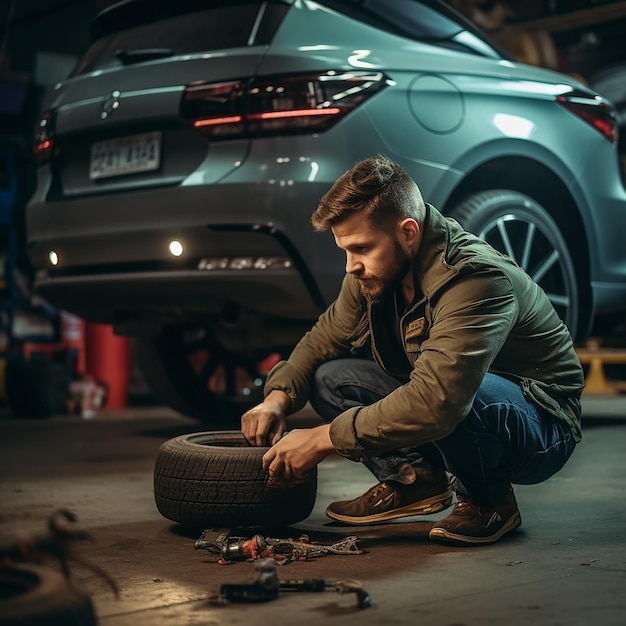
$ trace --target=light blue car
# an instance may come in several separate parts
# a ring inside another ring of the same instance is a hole
[[[113,324],[117,332],[135,337],[136,360],[159,399],[180,411],[220,427],[259,399],[264,374],[279,355],[287,352],[336,295],[344,270],[344,259],[329,233],[315,234],[309,223],[310,214],[337,177],[361,159],[381,152],[400,163],[416,180],[426,200],[515,258],[545,290],[577,339],[585,338],[601,315],[623,311],[626,304],[626,193],[618,162],[616,118],[612,104],[569,76],[511,62],[474,27],[440,1],[430,0],[178,0],[172,3],[129,0],[104,10],[93,24],[94,41],[68,79],[52,88],[37,128],[38,184],[27,209],[28,252],[36,273],[36,290],[52,304],[91,321]]]

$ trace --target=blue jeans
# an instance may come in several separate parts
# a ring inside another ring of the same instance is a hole
[[[418,446],[404,448],[369,459],[364,463],[380,481],[391,480],[406,482],[402,468],[429,465],[446,469],[453,477],[453,483],[457,492],[470,497],[481,503],[492,505],[511,489],[511,484],[534,484],[544,481],[561,469],[573,451],[576,444],[568,425],[528,400],[517,383],[488,372],[479,388],[469,413],[451,434],[440,440]],[[317,370],[312,388],[311,404],[321,418],[328,422],[350,407],[369,405],[384,397],[402,384],[383,370],[374,362],[366,359],[348,358],[326,362]]]

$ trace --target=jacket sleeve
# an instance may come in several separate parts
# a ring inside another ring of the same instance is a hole
[[[265,395],[276,388],[285,391],[291,399],[290,414],[302,408],[309,398],[310,383],[316,370],[322,363],[348,353],[351,347],[360,334],[367,332],[367,324],[366,311],[357,281],[349,275],[345,275],[338,297],[320,317],[313,327],[303,337],[298,343],[287,360],[279,362],[269,373],[264,389]]]
[[[338,453],[354,460],[362,461],[366,458],[408,445],[419,445],[442,438],[449,434],[468,413],[477,390],[517,319],[518,309],[512,285],[504,272],[496,269],[467,267],[437,294],[437,299],[432,302],[432,325],[416,359],[408,382],[374,404],[350,409],[337,417],[331,424],[330,437]]]

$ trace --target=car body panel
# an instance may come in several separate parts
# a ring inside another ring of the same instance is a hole
[[[345,262],[329,233],[312,234],[308,216],[338,176],[360,159],[381,151],[402,164],[418,183],[426,199],[445,212],[450,211],[463,193],[497,184],[498,175],[485,184],[487,173],[497,162],[515,164],[507,183],[524,192],[526,171],[541,171],[545,181],[557,181],[566,204],[560,209],[583,225],[586,259],[578,259],[590,281],[591,301],[599,311],[625,301],[626,259],[618,234],[626,225],[626,193],[617,172],[615,151],[601,134],[554,101],[557,95],[577,90],[592,93],[574,79],[551,71],[460,51],[436,42],[416,41],[367,24],[315,2],[294,2],[269,43],[177,55],[126,65],[117,64],[73,76],[55,87],[46,104],[56,112],[57,149],[54,165],[39,168],[37,188],[26,211],[29,246],[38,291],[56,305],[93,320],[113,323],[121,331],[125,320],[135,317],[138,326],[204,312],[209,318],[225,303],[233,302],[260,315],[311,321],[331,302],[338,290]],[[246,138],[206,142],[180,114],[181,99],[188,85],[286,73],[383,71],[387,85],[325,132],[302,135]],[[152,131],[161,132],[161,166],[155,171],[91,181],[87,167],[94,142]],[[211,256],[243,256],[285,256],[293,259],[293,266],[263,274],[255,270],[208,272],[198,269],[198,261]],[[172,257],[166,246],[175,238],[185,245],[185,261]],[[53,268],[47,259],[53,249],[61,261]],[[551,196],[549,188],[534,190],[538,196]]]

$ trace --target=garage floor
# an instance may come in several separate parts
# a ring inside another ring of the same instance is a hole
[[[357,496],[374,483],[366,469],[339,457],[330,457],[320,465],[317,502],[311,517],[284,532],[287,538],[307,533],[311,539],[325,544],[355,533],[366,554],[342,556],[330,555],[280,566],[280,578],[324,578],[360,580],[372,598],[372,609],[358,610],[355,594],[282,592],[278,599],[269,603],[213,606],[208,599],[219,593],[222,583],[252,582],[256,575],[252,563],[217,564],[208,552],[193,549],[196,538],[158,514],[152,495],[152,465],[159,445],[170,437],[207,428],[163,408],[140,408],[101,414],[90,420],[65,415],[43,420],[15,420],[7,415],[0,417],[0,545],[44,532],[48,516],[62,506],[76,513],[82,527],[90,532],[93,540],[76,547],[76,554],[106,570],[121,589],[117,600],[101,578],[81,564],[73,567],[74,580],[92,596],[100,626],[161,626],[265,624],[425,624],[429,626],[522,625],[581,625],[624,626],[626,619],[626,396],[589,397],[585,402],[584,440],[564,470],[542,485],[517,487],[516,492],[523,520],[522,528],[494,546],[469,548],[449,547],[429,543],[426,532],[435,517],[364,528],[334,526],[324,515],[325,506],[332,500]],[[295,417],[293,425],[316,423],[315,415],[306,409]]]

